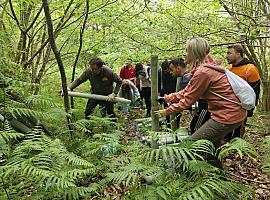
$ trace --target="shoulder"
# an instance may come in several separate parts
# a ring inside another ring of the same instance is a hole
[[[84,74],[88,77],[92,75],[92,72],[90,67],[88,68],[84,71]]]
[[[113,73],[113,69],[110,68],[110,67],[103,65],[105,66],[102,66],[104,72],[109,73]]]
[[[232,65],[229,65],[225,68],[231,71],[232,69]]]

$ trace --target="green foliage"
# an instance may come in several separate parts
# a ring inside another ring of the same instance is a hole
[[[139,184],[142,180],[142,179],[146,179],[150,177],[156,177],[162,173],[161,168],[157,166],[151,166],[138,162],[138,160],[131,158],[127,158],[128,162],[123,165],[124,164],[123,162],[121,167],[120,165],[117,170],[110,173],[107,173],[106,177],[106,181],[111,182],[113,182],[119,184],[123,183],[126,187],[131,186],[135,186]]]
[[[72,199],[77,199],[91,192],[91,188],[87,187],[81,186],[79,180],[84,177],[93,175],[95,172],[95,166],[89,162],[72,153],[68,152],[59,139],[53,140],[46,136],[38,129],[34,129],[31,133],[25,136],[25,139],[15,147],[10,156],[0,168],[0,176],[6,180],[8,190],[15,190],[17,194],[12,194],[15,198],[25,194],[26,194],[30,186],[32,188],[31,195],[34,199],[39,197],[41,195],[49,199],[62,197],[67,195]]]
[[[227,143],[220,147],[220,151],[218,154],[218,158],[221,160],[226,156],[230,154],[231,153],[238,153],[241,159],[243,156],[243,154],[250,154],[251,156],[255,156],[257,155],[256,150],[253,146],[244,140],[240,138],[234,138],[233,140],[228,143]]]
[[[202,154],[203,153],[212,153],[213,146],[212,143],[206,140],[202,140],[194,142],[187,141],[183,141],[179,144],[175,145],[162,146],[158,149],[152,150],[153,151],[147,153],[146,158],[146,162],[151,162],[153,161],[158,162],[161,158],[168,166],[175,167],[182,167],[184,171],[188,168],[190,160],[203,159]]]

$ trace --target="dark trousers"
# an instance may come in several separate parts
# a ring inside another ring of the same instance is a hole
[[[192,135],[196,131],[206,122],[210,119],[211,115],[211,113],[206,109],[208,109],[208,105],[207,101],[201,100],[199,100],[198,103],[198,110],[196,114],[194,115],[190,124],[190,132]]]
[[[86,106],[85,113],[85,117],[88,118],[88,116],[92,114],[96,106],[99,105],[101,108],[101,113],[102,117],[105,117],[107,113],[111,118],[115,118],[116,116],[114,112],[114,102],[105,101],[101,101],[97,100],[89,99]]]
[[[143,100],[144,99],[146,106],[147,114],[145,115],[150,116],[151,112],[151,87],[142,87],[141,92]]]
[[[178,115],[177,113],[176,120],[176,128],[178,129],[180,124],[180,120],[182,115],[180,112]],[[168,128],[171,128],[171,115],[167,115],[169,116],[166,116],[166,124]],[[165,109],[166,107],[167,109],[168,105],[165,101],[163,104]]]

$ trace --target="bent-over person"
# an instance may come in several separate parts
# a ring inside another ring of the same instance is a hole
[[[114,73],[112,69],[104,65],[103,61],[99,58],[92,58],[89,63],[90,66],[80,75],[80,77],[73,81],[68,89],[73,90],[81,84],[89,80],[91,85],[90,93],[93,94],[108,96],[108,101],[103,101],[91,99],[88,100],[85,111],[85,116],[87,119],[89,115],[91,115],[96,106],[99,105],[101,106],[101,115],[104,116],[107,114],[112,118],[116,117],[114,110],[114,103],[113,101],[119,90],[122,82],[119,76],[115,73]],[[115,89],[113,86],[115,82],[116,84]]]

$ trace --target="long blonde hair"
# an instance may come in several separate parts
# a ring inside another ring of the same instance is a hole
[[[187,42],[186,49],[188,56],[191,61],[190,65],[191,64],[193,64],[196,62],[200,62],[197,64],[199,64],[203,63],[206,56],[210,51],[210,47],[208,43],[204,38],[199,37],[190,39]]]

